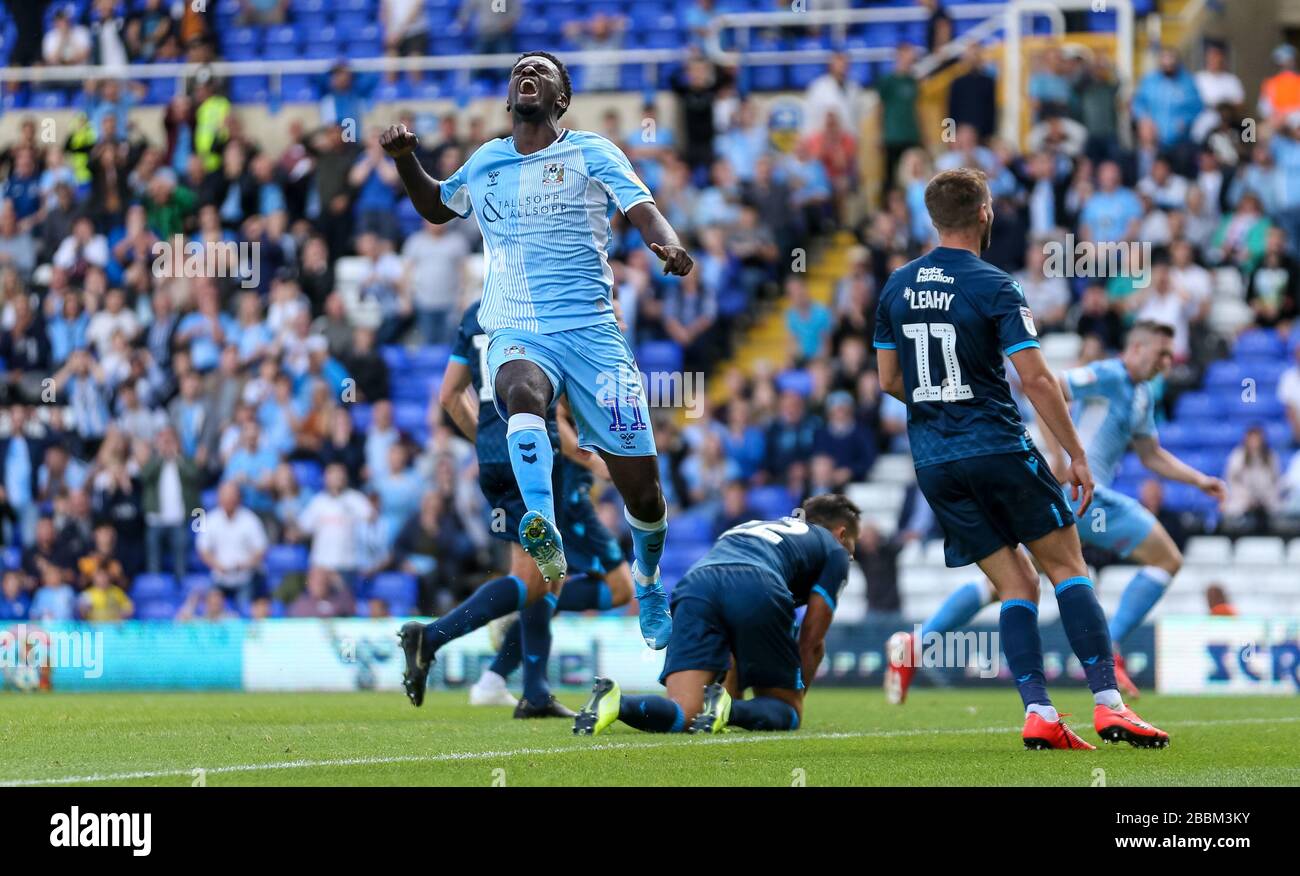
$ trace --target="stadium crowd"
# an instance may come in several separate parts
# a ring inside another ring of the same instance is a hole
[[[202,74],[166,107],[164,139],[149,140],[130,122],[137,88],[114,79],[86,83],[83,114],[70,135],[48,144],[33,117],[0,150],[0,527],[6,548],[0,618],[310,616],[446,611],[504,562],[488,532],[472,449],[437,408],[436,380],[462,309],[473,299],[479,238],[473,221],[430,227],[416,218],[370,128],[348,137],[348,123],[390,115],[417,124],[399,105],[378,107],[370,84],[340,63],[323,86],[318,129],[294,128],[288,147],[269,151],[244,124],[217,79]],[[691,276],[665,278],[628,225],[618,220],[609,250],[626,331],[644,367],[703,373],[725,401],[696,418],[661,409],[654,424],[671,512],[712,535],[749,517],[786,513],[805,497],[869,479],[879,454],[906,451],[905,407],[880,392],[871,354],[875,296],[889,274],[933,243],[921,195],[932,172],[969,164],[988,172],[998,215],[987,259],[1017,276],[1044,332],[1079,336],[1079,362],[1116,351],[1128,321],[1152,317],[1176,327],[1177,363],[1162,392],[1168,418],[1245,330],[1271,351],[1292,350],[1295,364],[1259,384],[1266,412],[1221,463],[1231,491],[1226,509],[1180,508],[1181,531],[1272,532],[1300,516],[1300,345],[1293,330],[1300,290],[1300,83],[1294,50],[1282,47],[1256,106],[1230,71],[1224,46],[1206,46],[1204,68],[1193,72],[1171,51],[1137,85],[1129,117],[1108,62],[1056,48],[1039,57],[1029,85],[1035,121],[1024,153],[997,137],[994,69],[972,49],[950,91],[954,138],[932,151],[923,145],[912,64],[925,47],[902,46],[889,74],[862,83],[840,55],[795,100],[770,105],[744,93],[739,77],[698,50],[671,80],[676,115],[650,100],[635,121],[607,111],[600,131],[623,148],[697,258]],[[1065,277],[1045,264],[1046,244],[1069,235],[1088,244],[1148,241],[1154,246],[1135,277]],[[898,609],[890,564],[902,543],[933,531],[926,507],[913,495],[889,538],[868,527],[860,554],[874,611]],[[445,178],[499,125],[450,111],[422,139],[420,160],[434,177]],[[880,209],[854,209],[863,180],[856,141],[868,89],[880,97],[888,173]],[[773,305],[783,305],[789,343],[748,374],[726,363],[738,338]],[[172,247],[184,243],[226,244],[250,259],[224,277],[160,268],[157,246]],[[142,26],[121,23],[123,57],[176,57],[180,26],[151,1]],[[830,301],[818,300],[793,253],[816,251],[843,230],[857,238]],[[386,51],[419,52],[423,29],[385,2]],[[78,53],[63,36],[51,63],[103,58],[103,26]],[[1217,300],[1235,290],[1249,313],[1227,329],[1213,318]],[[604,21],[573,30],[574,41],[613,41],[621,25]],[[273,22],[285,4],[247,0],[249,21]],[[612,490],[597,505],[611,530],[625,528]],[[504,35],[477,30],[481,49],[514,45]],[[159,599],[164,575],[183,583],[180,599]],[[1156,485],[1142,488],[1143,501],[1163,505]]]

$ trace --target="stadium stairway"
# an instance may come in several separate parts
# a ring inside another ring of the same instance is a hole
[[[786,363],[790,340],[785,321],[789,304],[781,297],[776,306],[769,309],[755,321],[744,337],[738,341],[733,357],[716,365],[715,373],[722,375],[735,368],[750,377],[765,364],[777,369]],[[831,235],[809,256],[810,264],[804,277],[812,300],[827,306],[832,306],[836,281],[848,272],[848,252],[857,243],[850,232],[842,230]],[[725,381],[716,380],[711,382],[709,389],[709,402],[716,407],[727,402]]]

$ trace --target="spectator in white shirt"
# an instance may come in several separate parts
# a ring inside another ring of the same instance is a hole
[[[1195,81],[1204,109],[1194,124],[1192,134],[1195,141],[1200,142],[1217,126],[1220,114],[1219,108],[1227,105],[1238,111],[1242,106],[1246,97],[1243,85],[1239,77],[1229,70],[1226,49],[1222,44],[1210,42],[1205,45],[1205,69],[1195,74]]]
[[[268,544],[267,534],[261,520],[250,510],[242,506],[239,486],[231,480],[219,486],[217,507],[209,510],[202,516],[197,538],[197,550],[202,561],[210,570],[213,584],[230,596],[234,596],[240,605],[249,605],[254,597],[257,579],[261,572]]]
[[[403,282],[411,289],[417,324],[424,342],[428,344],[445,344],[450,342],[455,326],[453,320],[460,311],[466,261],[469,255],[469,247],[463,235],[448,231],[448,226],[426,223],[421,231],[409,237],[402,248],[401,256],[404,268]]]
[[[347,577],[358,570],[362,559],[358,539],[359,527],[373,516],[374,510],[363,494],[347,486],[348,480],[347,470],[340,462],[328,465],[324,473],[325,489],[312,498],[299,517],[299,529],[311,537],[310,565],[339,573]]]
[[[86,331],[87,342],[93,344],[100,358],[108,356],[113,348],[114,336],[120,333],[129,341],[133,340],[139,331],[139,321],[135,313],[126,307],[124,293],[119,289],[111,289],[105,297],[105,306],[90,319]]]
[[[858,132],[858,110],[861,88],[849,78],[849,61],[846,54],[837,53],[831,57],[827,72],[810,82],[804,97],[804,137],[809,136],[820,131],[829,113],[834,113],[839,119],[841,128],[856,136]]]
[[[42,56],[46,64],[53,66],[85,64],[89,62],[92,48],[92,42],[88,29],[73,22],[72,15],[73,5],[69,4],[56,11],[52,28],[45,35],[42,42]]]

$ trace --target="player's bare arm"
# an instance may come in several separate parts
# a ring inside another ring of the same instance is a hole
[[[905,403],[905,389],[903,377],[899,364],[897,351],[892,349],[877,349],[877,371],[882,391]]]
[[[379,142],[386,153],[393,158],[404,188],[413,205],[422,218],[434,224],[443,224],[459,216],[442,202],[439,181],[432,178],[421,166],[415,155],[415,151],[418,146],[418,138],[403,125],[391,125],[380,135]]]
[[[681,244],[676,233],[653,202],[644,202],[631,208],[626,214],[628,219],[640,233],[642,238],[663,263],[663,273],[684,276],[692,270],[693,260],[687,251]]]
[[[1181,461],[1161,445],[1155,436],[1142,436],[1134,439],[1132,447],[1144,466],[1153,473],[1168,479],[1192,485],[1222,504],[1226,497],[1226,484],[1221,479],[1207,475]]]
[[[457,361],[448,361],[439,391],[439,404],[466,438],[471,442],[475,441],[477,436],[478,402],[471,389],[472,381],[471,371],[465,363]]]
[[[1047,428],[1070,458],[1067,475],[1071,486],[1071,499],[1079,503],[1076,510],[1081,515],[1091,503],[1094,484],[1082,443],[1073,424],[1060,383],[1047,364],[1039,347],[1029,347],[1013,353],[1010,358],[1018,373],[1023,390]]]
[[[825,656],[825,639],[833,618],[833,611],[825,599],[815,592],[809,599],[801,625],[798,643],[805,691],[812,682]]]

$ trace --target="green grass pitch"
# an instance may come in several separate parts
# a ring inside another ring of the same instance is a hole
[[[887,706],[878,690],[824,690],[810,691],[803,729],[790,734],[731,733],[704,738],[643,734],[620,725],[598,737],[574,737],[567,720],[515,721],[504,708],[469,707],[464,693],[431,693],[423,708],[413,709],[399,693],[278,694],[220,693],[16,695],[0,698],[0,784],[216,786],[279,785],[451,785],[455,786],[730,785],[766,786],[895,785],[1300,785],[1300,715],[1295,697],[1144,697],[1135,704],[1142,715],[1171,733],[1171,747],[1162,751],[1101,744],[1091,727],[1091,702],[1085,690],[1062,691],[1056,699],[1080,734],[1101,747],[1095,752],[1023,752],[1018,735],[1020,710],[1015,691],[917,690],[903,708]],[[585,697],[566,691],[560,698],[576,709]]]

